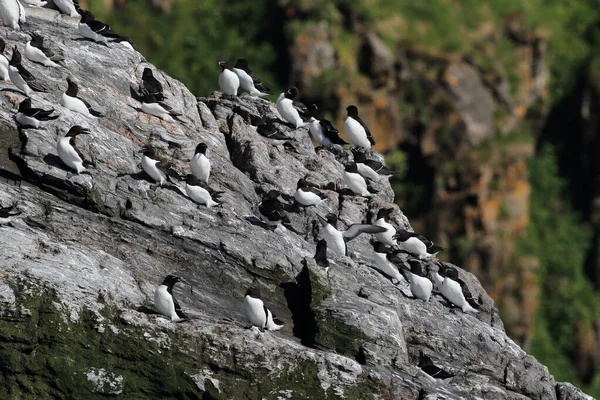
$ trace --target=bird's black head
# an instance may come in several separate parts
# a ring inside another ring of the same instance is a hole
[[[148,157],[152,159],[156,159],[156,152],[154,147],[150,144],[147,144],[139,151],[144,154],[143,155]]]
[[[188,174],[185,176],[185,180],[186,184],[193,186],[200,186],[200,183],[196,176],[192,174]]]
[[[319,112],[318,106],[316,104],[312,104],[309,108],[312,117],[313,117],[317,119],[317,116]]]
[[[260,291],[261,290],[257,287],[250,287],[246,292],[245,296],[248,296],[259,299],[261,298]]]
[[[456,268],[452,267],[446,267],[446,277],[453,280],[458,280],[458,272]]]
[[[297,189],[300,189],[302,187],[306,187],[308,186],[307,182],[305,178],[300,178],[297,183]]]
[[[395,210],[392,208],[383,208],[379,210],[377,214],[377,219],[381,219],[382,218],[386,219],[390,217],[388,216]]]
[[[358,163],[362,163],[366,161],[367,159],[366,154],[358,147],[351,150],[353,154],[354,160],[354,162]]]
[[[14,46],[13,53],[9,64],[12,66],[16,66],[15,67],[21,64],[22,58],[20,53],[17,48],[17,46]]]
[[[412,232],[410,232],[404,229],[399,228],[397,229],[396,230],[396,234],[392,237],[395,239],[401,241],[399,242],[404,242],[408,240],[408,239],[412,237]]]
[[[227,61],[221,61],[217,64],[220,66],[221,66],[222,70],[228,69],[231,70],[232,68],[231,64]]]
[[[66,92],[65,92],[68,96],[75,97],[77,96],[78,92],[78,85],[68,77],[67,79],[68,87]]]
[[[145,79],[149,78],[153,78],[153,74],[151,69],[149,67],[145,67],[147,68],[144,68],[142,78]]]
[[[43,40],[44,40],[42,36],[36,33],[31,33],[31,46],[36,47],[42,47],[43,45]]]
[[[378,253],[385,253],[387,254],[391,252],[391,250],[388,246],[381,242],[377,241],[376,240],[373,244],[374,247],[374,251]]]
[[[419,353],[419,362],[418,366],[421,367],[426,366],[434,364],[433,363],[430,357],[426,355],[421,351]]]
[[[358,173],[358,171],[356,163],[345,163],[344,166],[345,171],[351,173]]]
[[[279,191],[275,190],[271,190],[263,197],[266,199],[277,199],[281,194]]]
[[[1,38],[0,39],[0,54],[2,54],[4,52],[6,45],[5,41]]]
[[[325,216],[324,221],[325,221],[334,227],[338,226],[337,225],[338,218],[337,217],[334,213],[330,213]]]
[[[195,153],[196,154],[200,153],[202,154],[206,154],[207,146],[205,143],[200,143],[196,146]]]
[[[244,59],[238,59],[234,67],[239,69],[246,70],[248,69],[248,61]]]
[[[356,106],[352,105],[351,105],[346,108],[347,114],[350,117],[358,117],[358,110]]]
[[[443,277],[446,277],[446,274],[447,268],[443,262],[438,261],[437,263],[438,267],[438,274]]]
[[[316,253],[326,252],[327,248],[327,243],[325,239],[322,239],[318,241],[316,247]]]
[[[411,268],[411,272],[416,275],[420,276],[424,276],[423,268],[420,262],[416,260],[410,260],[408,261]]]
[[[31,109],[31,100],[30,98],[26,98],[20,103],[18,112],[22,112]]]
[[[70,129],[66,135],[68,137],[76,137],[77,135],[84,134],[89,134],[90,132],[89,130],[81,126],[77,125],[75,125]]]
[[[154,95],[148,91],[144,89],[142,92],[143,100],[144,103],[149,104],[153,103],[157,103],[158,101]]]
[[[296,98],[298,94],[299,93],[297,88],[294,86],[290,88],[285,92],[285,97],[292,100]]]
[[[172,288],[177,282],[180,282],[180,277],[179,277],[175,275],[167,275],[169,276],[165,277],[162,283],[162,285],[164,285],[168,287],[168,288]]]

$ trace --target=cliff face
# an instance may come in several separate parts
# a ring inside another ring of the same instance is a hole
[[[369,239],[361,237],[350,243],[350,257],[335,259],[327,272],[314,264],[313,220],[328,212],[338,212],[342,226],[366,219],[367,210],[390,205],[394,195],[389,184],[381,182],[378,195],[371,200],[327,191],[328,199],[317,207],[289,215],[294,229],[281,234],[250,224],[245,217],[254,214],[261,195],[272,188],[291,195],[299,178],[307,175],[312,182],[341,184],[341,161],[349,156],[339,148],[315,154],[305,128],[293,130],[281,122],[275,126],[295,139],[291,146],[274,146],[264,141],[249,123],[250,114],[278,120],[273,103],[243,96],[233,102],[217,94],[197,100],[182,84],[161,73],[154,74],[164,82],[169,105],[184,112],[184,123],[168,123],[139,112],[139,104],[129,96],[129,85],[137,85],[142,69],[149,65],[141,55],[117,45],[102,46],[78,40],[75,21],[48,10],[33,9],[22,32],[1,31],[8,48],[24,46],[27,31],[40,31],[51,46],[65,52],[66,68],[47,69],[24,60],[25,67],[48,83],[50,93],[33,95],[34,107],[55,108],[60,118],[45,130],[17,130],[12,117],[22,96],[9,84],[1,83],[0,122],[2,157],[0,161],[0,206],[17,209],[20,214],[0,220],[0,328],[1,398],[8,399],[125,397],[211,399],[341,398],[422,399],[426,398],[547,399],[589,399],[570,384],[556,382],[547,369],[508,338],[493,302],[473,274],[459,271],[481,304],[481,312],[473,316],[452,310],[437,294],[427,303],[411,298],[405,281],[397,287],[371,267]],[[143,144],[152,143],[184,174],[197,142],[207,142],[213,166],[210,185],[224,192],[220,208],[197,207],[174,186],[155,187],[140,170],[138,151]],[[142,306],[152,307],[152,292],[166,275],[176,271],[185,281],[174,289],[185,311],[195,318],[179,325],[137,310]],[[240,305],[246,289],[253,284],[261,287],[266,303],[286,324],[279,333],[248,330]],[[74,175],[63,166],[56,154],[57,133],[63,134],[75,124],[89,128],[92,134],[78,138],[84,157],[93,163],[88,174]],[[92,120],[58,106],[68,75],[81,85],[80,94],[106,115]],[[429,354],[436,364],[457,376],[447,382],[435,381],[418,368],[419,351]],[[394,224],[408,228],[408,218],[398,209],[393,215]]]

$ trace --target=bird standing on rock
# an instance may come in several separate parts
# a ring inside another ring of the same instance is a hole
[[[66,135],[58,139],[57,148],[57,152],[59,157],[65,165],[74,170],[79,174],[87,169],[83,166],[84,160],[83,154],[79,150],[76,145],[76,136],[82,134],[89,134],[90,130],[77,125],[72,127]]]
[[[179,304],[173,294],[173,288],[176,283],[180,281],[180,277],[173,275],[168,275],[163,281],[161,285],[156,288],[154,295],[154,299],[155,305],[160,314],[164,315],[172,321],[178,321],[186,318],[185,314],[183,313]]]
[[[355,238],[363,233],[377,233],[384,232],[385,228],[380,227],[369,224],[362,224],[358,223],[350,225],[347,230],[338,231],[337,226],[338,219],[335,214],[331,213],[324,218],[319,216],[322,225],[324,229],[323,236],[327,243],[327,247],[335,254],[338,256],[346,256],[348,253],[347,242]]]
[[[419,257],[419,259],[425,259],[435,257],[439,252],[444,250],[441,246],[436,246],[433,242],[422,235],[399,228],[393,238],[395,239],[400,248],[414,255]]]
[[[297,203],[305,207],[316,205],[328,197],[325,194],[319,190],[313,187],[310,187],[305,179],[302,178],[297,181],[297,189],[294,195],[294,199],[295,199]]]
[[[330,146],[333,144],[346,145],[349,144],[339,137],[339,132],[331,123],[331,122],[323,118],[317,120],[318,114],[318,108],[315,103],[310,107],[311,116],[309,123],[309,131],[313,139],[321,146]]]
[[[444,279],[440,287],[440,292],[446,299],[466,313],[467,312],[477,313],[479,311],[474,307],[478,307],[478,305],[474,300],[465,282],[459,279],[458,272],[455,267],[447,267],[443,270],[440,270],[440,274]]]
[[[171,163],[159,157],[156,152],[153,146],[148,144],[143,147],[141,151],[143,155],[141,163],[142,164],[142,168],[146,173],[149,176],[161,186],[169,180],[171,176],[178,178],[178,174],[171,168]]]
[[[31,107],[31,98],[26,98],[20,103],[18,111],[15,115],[16,122],[23,128],[41,128],[45,126],[47,122],[58,118],[58,115],[51,115],[54,111],[54,109],[46,110]]]
[[[270,330],[274,331],[279,330],[284,326],[276,324],[273,314],[266,306],[261,298],[260,289],[255,287],[251,287],[246,292],[244,300],[244,308],[245,314],[248,320],[252,325],[257,327],[261,330]]]
[[[31,33],[31,40],[26,43],[24,53],[27,58],[32,61],[49,67],[58,67],[60,66],[55,62],[63,60],[55,54],[52,50],[44,46],[44,38],[40,35],[35,33]]]
[[[6,81],[6,82],[10,81],[9,72],[9,62],[5,55],[3,54],[5,49],[6,44],[4,40],[0,37],[0,80]]]
[[[257,76],[253,75],[248,65],[248,62],[244,59],[238,59],[233,69],[233,70],[237,75],[239,79],[241,87],[252,96],[258,97],[262,97],[270,94],[270,89],[269,89],[263,85],[261,80]]]
[[[0,21],[6,26],[14,30],[20,30],[20,23],[26,23],[26,14],[24,9],[18,0],[0,0]]]
[[[294,100],[298,94],[298,90],[296,87],[292,87],[279,95],[276,105],[277,110],[283,119],[298,128],[305,125],[304,119],[310,119],[309,112],[303,103]]]
[[[383,177],[389,177],[393,175],[393,171],[391,170],[381,163],[377,161],[368,159],[364,153],[361,149],[358,147],[351,150],[354,156],[354,162],[356,163],[359,174],[366,178],[376,181]]]
[[[22,58],[20,53],[15,45],[13,52],[12,57],[9,63],[9,75],[11,82],[29,98],[34,91],[41,92],[47,92],[46,88],[21,64]]]
[[[222,68],[222,71],[218,78],[218,82],[221,92],[226,95],[233,96],[237,96],[237,92],[239,88],[240,84],[240,80],[237,74],[233,70],[231,64],[227,61],[221,61],[217,64]]]
[[[210,175],[211,169],[211,164],[210,160],[206,157],[207,145],[204,143],[200,143],[196,146],[195,153],[190,162],[191,171],[196,178],[202,182],[207,183]]]
[[[83,99],[78,96],[79,90],[78,85],[69,78],[67,78],[68,88],[63,94],[61,98],[61,105],[68,109],[79,113],[89,117],[93,116],[96,117],[102,117],[103,114],[95,110],[87,101]]]
[[[350,140],[354,145],[365,149],[370,150],[373,145],[375,145],[375,142],[368,127],[359,116],[357,107],[353,105],[347,106],[347,117],[344,123],[344,127]]]
[[[365,197],[369,197],[373,194],[369,190],[369,188],[365,180],[358,172],[357,166],[355,163],[349,162],[344,165],[345,170],[344,173],[344,181],[350,190],[356,195]]]

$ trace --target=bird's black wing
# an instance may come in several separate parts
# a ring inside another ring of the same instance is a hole
[[[303,120],[307,118],[307,120],[311,118],[311,114],[308,108],[302,103],[298,101],[292,101],[292,104],[294,108],[298,111]]]
[[[279,133],[275,127],[266,125],[261,125],[257,127],[257,133],[266,138],[274,140],[291,140],[293,139],[281,133]]]
[[[90,29],[96,33],[106,37],[118,38],[120,36],[116,33],[110,30],[110,26],[100,21],[95,20],[87,23],[87,24],[90,28]]]
[[[428,364],[430,365],[425,365],[421,367],[422,370],[429,375],[437,379],[445,379],[453,377],[454,375],[449,373],[446,371],[432,364]]]
[[[473,308],[478,309],[480,306],[477,302],[472,294],[469,289],[467,285],[464,281],[459,278],[457,281],[460,285],[462,290],[463,295],[467,301]]]
[[[339,133],[338,129],[333,126],[330,121],[323,119],[319,121],[320,125],[322,129],[323,135],[334,144],[343,145],[349,144],[339,137]]]
[[[142,84],[143,90],[147,90],[150,94],[154,95],[156,99],[160,102],[166,99],[166,97],[163,92],[163,87],[160,81],[158,81],[154,76],[142,79]]]
[[[83,162],[85,159],[83,153],[80,151],[76,145],[76,137],[71,137],[69,141],[70,144],[79,156]]]
[[[353,239],[363,233],[368,233],[372,234],[386,232],[387,228],[382,227],[370,224],[355,224],[351,224],[347,230],[343,232],[343,236],[347,242]]]
[[[172,168],[172,166],[171,162],[162,159],[158,159],[156,164],[155,165],[157,168],[161,170],[170,177],[174,178],[178,180],[181,180],[181,176]]]
[[[96,117],[102,117],[103,115],[103,114],[94,109],[89,102],[88,102],[84,99],[78,96],[77,97],[78,99],[82,101],[90,113],[91,114]]]
[[[182,309],[180,305],[173,295],[172,296],[175,310],[178,317],[182,319],[186,319],[187,317],[187,315],[183,313]]]
[[[434,244],[431,240],[428,239],[424,236],[420,234],[415,233],[415,234],[411,236],[418,238],[421,241],[426,245],[427,249],[428,249],[435,245]]]
[[[367,135],[367,137],[371,145],[375,145],[375,141],[368,127],[364,122],[359,116],[355,116],[357,117],[353,117],[354,119],[360,123],[360,124],[364,129]]]
[[[381,175],[393,175],[394,172],[381,163],[377,161],[373,160],[366,160],[362,163],[373,169],[376,172]]]
[[[18,215],[22,213],[21,211],[17,210],[15,205],[13,205],[9,207],[0,207],[0,218],[7,218],[9,217]]]

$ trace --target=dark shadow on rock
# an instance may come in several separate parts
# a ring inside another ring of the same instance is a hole
[[[71,173],[75,172],[74,171],[65,166],[61,159],[56,155],[52,154],[46,154],[48,155],[44,156],[43,160],[46,164],[60,169],[67,172]]]
[[[141,172],[131,173],[125,173],[119,174],[118,173],[117,178],[122,178],[120,177],[128,176],[137,181],[144,181],[149,180],[149,179],[148,175],[143,171],[139,171]]]
[[[311,303],[312,293],[309,273],[304,260],[304,266],[300,273],[296,276],[296,282],[287,282],[280,284],[284,291],[284,295],[286,299],[288,308],[292,312],[293,330],[294,336],[299,338],[302,344],[309,347],[314,348],[316,335],[318,331],[314,313],[311,308]]]

